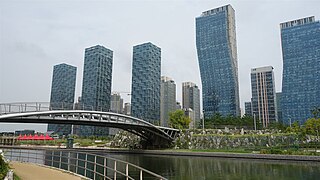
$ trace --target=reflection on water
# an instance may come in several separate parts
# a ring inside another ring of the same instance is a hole
[[[115,158],[130,162],[134,164],[163,176],[169,179],[178,180],[188,180],[194,179],[199,180],[210,179],[222,179],[226,180],[239,179],[257,179],[262,180],[266,179],[274,180],[319,179],[320,175],[320,163],[312,162],[273,161],[269,160],[232,159],[224,158],[195,157],[175,156],[138,155],[134,154],[117,154],[111,153],[107,154],[95,153],[97,154]],[[93,179],[94,174],[92,172],[95,162],[96,162],[95,170],[103,175],[105,173],[110,177],[114,177],[114,172],[111,170],[106,170],[102,167],[105,164],[112,169],[114,169],[115,162],[110,160],[104,160],[105,158],[96,157],[92,155],[86,155],[80,152],[76,152],[41,150],[21,150],[21,152],[11,152],[11,156],[17,156],[11,160],[14,160],[30,162],[30,160],[35,159],[34,163],[37,163],[64,169],[84,175]],[[130,174],[137,180],[139,176],[139,171],[135,170],[129,168]],[[125,170],[125,166],[123,165],[117,164],[117,169]],[[101,175],[96,174],[96,179],[103,179]],[[124,177],[120,175],[116,175],[118,179],[123,179]],[[144,179],[153,179],[150,177],[144,176]],[[88,161],[89,162],[85,165],[84,161]],[[10,156],[10,152],[6,155]],[[20,156],[24,153],[24,157]]]
[[[170,179],[184,180],[195,179],[199,180],[203,179],[269,179],[276,180],[281,179],[285,180],[302,179],[319,179],[320,175],[320,163],[308,162],[297,162],[281,161],[259,160],[235,159],[200,157],[189,157],[169,156],[133,155],[115,155],[113,154],[110,156],[130,162],[159,174]]]

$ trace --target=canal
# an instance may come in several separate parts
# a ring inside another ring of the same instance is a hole
[[[192,157],[178,156],[167,156],[145,155],[128,154],[126,155],[105,154],[105,155],[124,160],[145,168],[170,179],[179,180],[208,180],[221,179],[225,180],[230,179],[247,179],[260,180],[264,179],[269,180],[296,180],[319,179],[320,175],[320,163],[312,162],[300,162],[284,161],[262,160],[243,159],[225,158]]]

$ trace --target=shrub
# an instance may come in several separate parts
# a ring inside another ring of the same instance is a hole
[[[0,156],[0,179],[4,179],[9,169],[8,165],[3,159],[1,155]]]

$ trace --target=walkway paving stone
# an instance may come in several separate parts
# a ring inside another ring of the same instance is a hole
[[[11,167],[14,171],[21,179],[22,180],[81,180],[82,178],[69,173],[50,168],[45,167],[34,164],[28,163],[15,162],[11,162],[10,165]]]

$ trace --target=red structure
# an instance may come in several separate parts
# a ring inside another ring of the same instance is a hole
[[[21,141],[28,140],[55,140],[47,134],[46,135],[45,137],[42,133],[39,137],[37,134],[33,136],[32,135],[26,136],[28,135],[21,136],[20,134],[17,140],[23,140]]]

